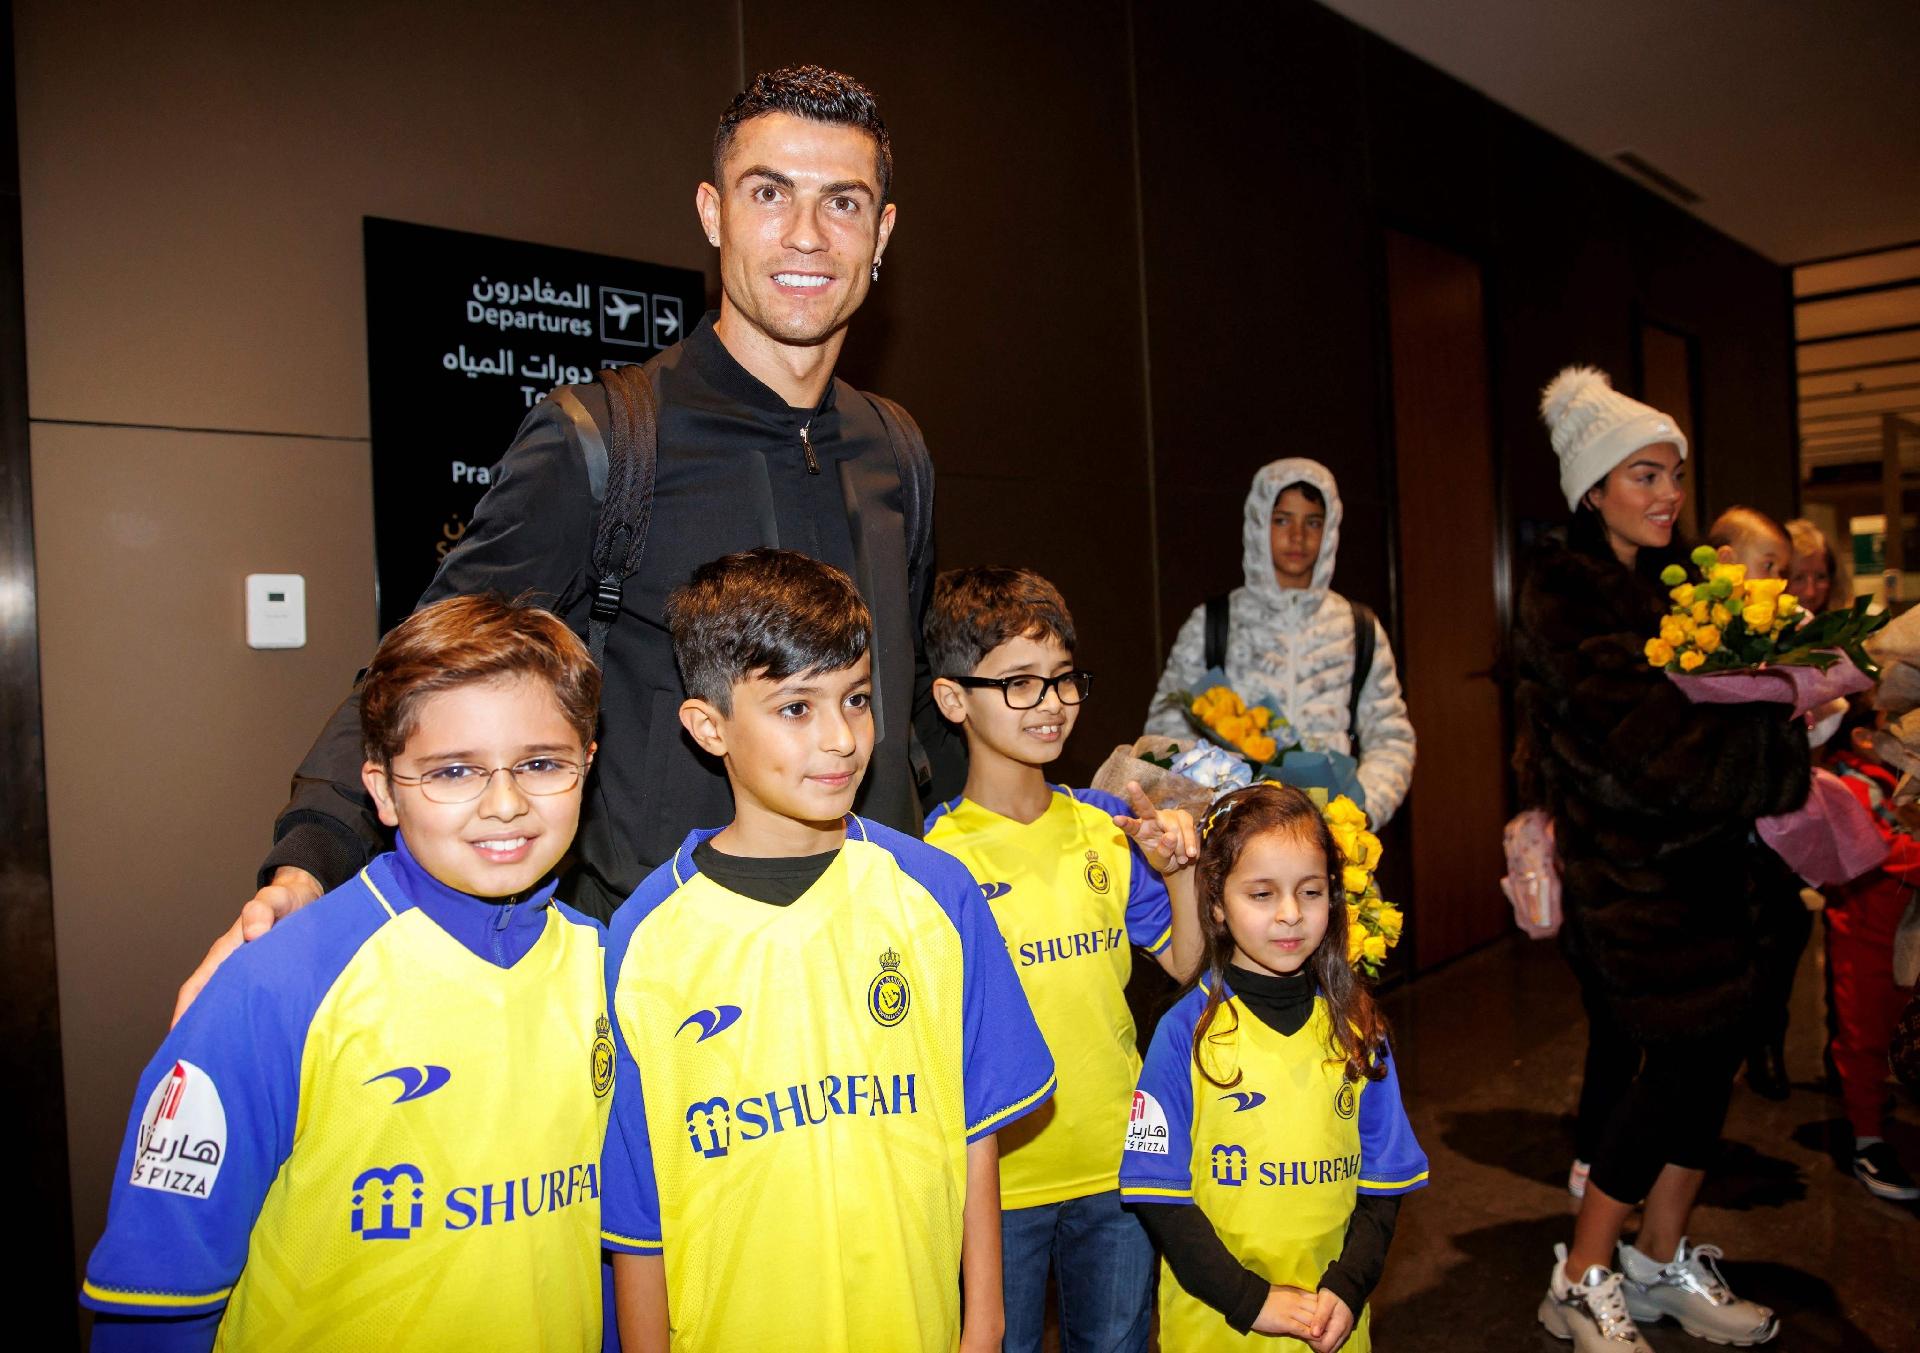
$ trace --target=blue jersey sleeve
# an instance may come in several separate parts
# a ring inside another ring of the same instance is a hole
[[[194,1319],[221,1311],[245,1263],[254,1221],[291,1148],[299,1106],[300,1069],[311,1016],[347,962],[384,917],[362,885],[354,880],[231,955],[163,1043],[139,1081],[113,1183],[105,1232],[87,1262],[81,1303],[107,1315],[155,1319],[154,1332],[194,1339]],[[101,1348],[128,1332],[125,1323],[103,1322]]]
[[[620,974],[632,948],[639,923],[674,887],[670,868],[664,867],[648,878],[615,916],[606,951],[606,999],[616,1049],[614,1093],[602,1157],[602,1243],[606,1249],[621,1253],[654,1255],[663,1252],[660,1207],[645,1106],[645,1091],[617,1002]]]
[[[1416,1139],[1402,1101],[1395,1063],[1388,1052],[1382,1050],[1387,1069],[1385,1077],[1367,1085],[1360,1097],[1359,1120],[1362,1165],[1357,1185],[1360,1194],[1384,1195],[1406,1194],[1428,1185],[1429,1160]]]
[[[1161,953],[1172,941],[1172,914],[1170,897],[1164,881],[1136,844],[1129,840],[1130,874],[1126,913],[1126,923],[1130,942],[1153,954]],[[1085,789],[1073,791],[1075,798],[1114,817],[1131,814],[1125,801],[1103,791]]]
[[[1189,1204],[1193,1202],[1191,1164],[1194,1109],[1192,1031],[1206,993],[1196,989],[1170,1009],[1156,1027],[1131,1104],[1119,1174],[1122,1201],[1133,1203]]]

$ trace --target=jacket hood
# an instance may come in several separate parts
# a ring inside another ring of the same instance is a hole
[[[1245,588],[1243,596],[1291,628],[1308,620],[1317,612],[1330,590],[1344,512],[1333,474],[1321,463],[1307,458],[1284,458],[1265,465],[1255,475],[1245,503],[1243,519],[1243,565]],[[1274,505],[1283,488],[1303,482],[1315,487],[1326,500],[1326,518],[1320,550],[1307,589],[1282,588],[1276,579],[1271,549],[1270,521]]]

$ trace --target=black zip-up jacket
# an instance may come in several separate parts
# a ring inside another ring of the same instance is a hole
[[[909,546],[898,465],[879,415],[866,397],[836,377],[816,410],[795,409],[736,362],[717,337],[711,312],[687,338],[649,362],[658,404],[658,467],[649,536],[607,641],[599,745],[563,894],[576,908],[604,918],[696,827],[724,824],[732,815],[724,769],[696,749],[680,727],[676,711],[685,697],[663,617],[666,598],[701,564],[729,552],[769,545],[799,551],[849,572],[874,612],[876,745],[856,809],[888,825],[918,836],[924,815],[908,752],[915,723],[936,769],[929,789],[936,800],[965,766],[932,700],[919,634],[932,576],[932,539]],[[463,538],[447,556],[419,603],[488,591],[547,604],[583,634],[593,589],[590,564],[598,497],[591,475],[604,475],[604,450],[595,461],[581,444],[608,429],[604,389],[597,385],[566,387],[538,403],[522,424]],[[349,878],[389,841],[358,778],[363,756],[356,689],[336,711],[294,775],[292,796],[275,823],[275,844],[259,874],[264,884],[282,864],[305,868],[330,890]]]

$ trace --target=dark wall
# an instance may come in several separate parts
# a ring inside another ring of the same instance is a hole
[[[1536,412],[1537,392],[1562,365],[1579,360],[1605,367],[1623,390],[1635,389],[1639,323],[1652,320],[1694,337],[1699,357],[1697,437],[1709,511],[1738,500],[1790,515],[1797,497],[1785,271],[1454,80],[1316,5],[1295,0],[1255,8],[1135,6],[1155,435],[1159,446],[1164,623],[1174,625],[1202,596],[1238,581],[1237,550],[1203,549],[1208,525],[1224,525],[1254,467],[1280,454],[1316,455],[1338,474],[1348,510],[1336,585],[1384,610],[1392,603],[1392,411],[1388,408],[1380,226],[1391,226],[1440,242],[1481,262],[1488,288],[1495,444],[1509,523],[1563,518],[1556,467]],[[1397,505],[1408,530],[1445,529],[1444,504]]]

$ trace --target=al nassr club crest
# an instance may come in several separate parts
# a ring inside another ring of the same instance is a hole
[[[868,995],[868,1009],[875,1021],[886,1028],[900,1023],[907,1015],[911,997],[910,985],[900,970],[902,957],[890,947],[879,959],[881,970],[870,985]]]

